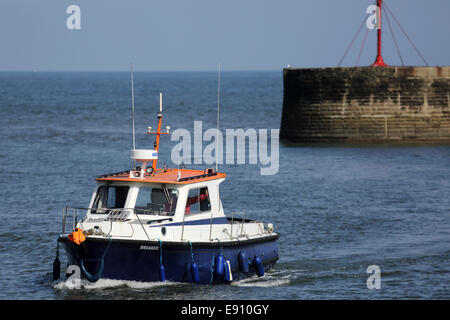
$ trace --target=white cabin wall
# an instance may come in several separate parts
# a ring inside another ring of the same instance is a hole
[[[219,185],[224,179],[220,179],[218,180],[213,180],[204,182],[188,184],[183,186],[179,188],[179,193],[176,211],[174,220],[179,221],[183,221],[183,219],[195,220],[199,219],[203,219],[213,217],[220,217],[224,215],[220,198]],[[186,203],[189,194],[189,190],[203,187],[208,187],[209,196],[211,205],[211,211],[206,212],[202,213],[197,213],[194,215],[184,218]]]

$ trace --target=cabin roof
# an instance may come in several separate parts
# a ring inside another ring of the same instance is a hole
[[[184,184],[189,184],[201,182],[214,180],[227,177],[225,173],[217,172],[209,172],[200,170],[182,169],[157,169],[154,175],[151,175],[145,172],[143,178],[130,178],[130,170],[121,172],[103,175],[96,178],[97,181],[117,181],[134,182],[157,183]],[[180,172],[180,177],[178,180],[178,172]]]

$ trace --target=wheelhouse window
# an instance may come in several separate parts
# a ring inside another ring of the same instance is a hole
[[[178,198],[178,190],[174,189],[169,189],[164,186],[162,188],[142,187],[139,190],[135,206],[135,212],[138,214],[143,214],[174,216],[175,210]]]
[[[128,193],[129,189],[129,186],[119,186],[105,185],[99,187],[97,191],[96,196],[92,208],[91,213],[103,214],[108,212],[107,208],[108,209],[115,209],[124,208]]]
[[[210,211],[211,207],[209,195],[207,187],[202,188],[197,188],[189,190],[188,198],[186,203],[185,212],[186,215]]]

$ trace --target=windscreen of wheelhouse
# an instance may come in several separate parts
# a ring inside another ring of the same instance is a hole
[[[107,208],[108,209],[117,209],[124,208],[128,193],[130,187],[126,186],[113,186],[100,186],[97,191],[96,196],[92,208],[91,213],[103,214],[108,212]]]
[[[178,191],[174,189],[168,189],[163,186],[162,188],[142,187],[139,190],[137,200],[136,199],[135,212],[138,214],[147,214],[160,215],[173,216],[175,212],[176,205],[178,197]]]

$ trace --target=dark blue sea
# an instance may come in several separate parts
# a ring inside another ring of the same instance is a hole
[[[450,299],[450,145],[442,145],[279,145],[279,173],[266,176],[260,175],[260,165],[221,164],[218,169],[227,173],[227,180],[220,185],[225,212],[245,212],[247,217],[274,224],[275,231],[279,234],[279,262],[261,278],[254,278],[225,285],[210,286],[179,283],[146,283],[104,280],[81,287],[71,286],[64,281],[52,282],[52,264],[56,254],[56,239],[61,230],[62,209],[67,205],[87,206],[98,175],[129,169],[132,164],[129,157],[131,145],[131,89],[129,73],[24,73],[0,73],[0,215],[0,299],[283,299]],[[195,120],[202,121],[203,130],[216,127],[217,92],[217,72],[180,72],[154,73],[134,72],[137,148],[152,148],[154,139],[146,134],[147,126],[156,127],[160,91],[164,94],[163,126],[193,130]],[[275,72],[221,72],[220,128],[280,129],[283,93],[282,70]],[[175,143],[165,136],[161,138],[160,161],[172,166],[170,153]],[[372,265],[380,266],[380,289],[369,289],[367,268]],[[61,249],[63,268],[66,258]]]

